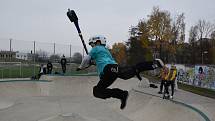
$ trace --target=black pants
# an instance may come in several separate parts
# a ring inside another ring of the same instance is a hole
[[[108,88],[118,77],[125,80],[133,77],[137,74],[136,73],[137,68],[140,71],[150,70],[155,69],[152,67],[152,63],[144,62],[145,63],[140,63],[136,65],[136,66],[124,67],[118,67],[118,65],[116,64],[110,64],[106,65],[103,71],[104,74],[100,76],[100,80],[96,86],[94,86],[93,91],[93,93],[95,97],[104,99],[114,97],[112,98],[122,99],[125,91],[122,90],[118,88],[111,88],[113,89]],[[137,66],[138,65],[138,68]]]
[[[171,86],[171,96],[175,95],[174,94],[174,91],[175,81],[169,81],[169,85]]]
[[[62,69],[63,73],[66,73],[66,65],[62,65]]]
[[[160,92],[164,91],[163,90],[164,85],[165,81],[166,80],[161,80],[160,88]]]
[[[175,95],[174,94],[174,88],[175,82],[173,81],[166,81],[165,88],[166,93],[169,94],[169,89],[168,91],[169,87],[170,85],[171,87],[171,96]]]
[[[52,68],[47,68],[47,74],[51,74],[52,72]]]
[[[42,75],[45,75],[43,73],[39,73],[38,76],[37,80],[38,79],[39,80]]]

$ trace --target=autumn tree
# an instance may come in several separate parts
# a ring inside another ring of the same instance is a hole
[[[145,56],[144,58],[145,52],[145,51],[141,44],[141,42],[139,38],[137,37],[130,37],[129,41],[127,42],[128,48],[129,46],[128,51],[128,63],[131,65],[133,65],[142,61],[145,61]]]
[[[121,65],[125,65],[127,59],[126,58],[126,45],[122,43],[115,43],[112,47],[111,52],[113,56],[117,62],[117,63]]]
[[[161,60],[162,59],[166,61],[167,61],[167,59],[165,53],[166,49],[168,48],[167,44],[171,39],[171,22],[170,13],[167,11],[161,11],[158,7],[154,7],[151,15],[149,15],[149,19],[147,24],[148,26],[149,31],[150,39],[155,41],[155,47],[159,52]]]
[[[152,46],[152,42],[150,42],[151,40],[149,38],[149,30],[147,26],[147,21],[143,19],[138,23],[139,34],[140,32],[139,37],[141,45],[144,50],[145,51],[143,57],[144,55],[145,61],[149,61],[153,60],[153,53],[152,55],[153,48],[151,48]]]
[[[131,65],[133,65],[137,63],[142,61],[146,61],[145,54],[146,56],[146,48],[143,47],[141,39],[142,31],[141,33],[138,26],[132,26],[131,28],[130,26],[129,34],[130,32],[130,36],[127,42],[126,43],[127,47],[128,46],[127,56],[128,54],[128,63]]]

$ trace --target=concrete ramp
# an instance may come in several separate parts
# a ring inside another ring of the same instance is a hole
[[[180,105],[168,100],[164,100],[157,96],[152,95],[147,93],[140,93],[146,90],[153,93],[153,89],[150,89],[146,86],[141,86],[146,81],[140,82],[136,78],[125,80],[118,79],[111,87],[117,87],[125,90],[129,90],[129,96],[127,106],[124,110],[120,110],[120,101],[116,99],[111,98],[106,100],[99,99],[94,97],[92,92],[93,86],[97,84],[98,80],[98,77],[90,76],[65,76],[43,76],[41,80],[49,80],[47,81],[18,81],[0,82],[0,121],[162,121],[196,121],[205,120],[199,115],[194,111],[184,106]]]

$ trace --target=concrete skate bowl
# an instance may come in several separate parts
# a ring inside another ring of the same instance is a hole
[[[14,81],[0,82],[0,121],[204,121],[204,119],[197,113],[191,109],[185,106],[168,101],[152,95],[141,93],[134,90],[141,90],[142,86],[138,86],[139,81],[135,78],[128,80],[123,80],[119,79],[110,87],[118,87],[122,89],[129,90],[129,96],[127,106],[124,110],[120,110],[120,101],[116,99],[111,98],[106,100],[99,99],[94,97],[92,92],[93,86],[97,84],[98,80],[98,77],[92,76],[43,76],[41,80],[37,81]],[[40,81],[45,80],[47,81]]]

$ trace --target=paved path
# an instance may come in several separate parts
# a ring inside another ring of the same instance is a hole
[[[124,80],[119,79],[110,87],[117,87],[128,90],[130,95],[128,99],[127,107],[123,110],[120,110],[120,101],[112,98],[105,100],[95,98],[92,93],[93,86],[97,84],[98,80],[98,77],[92,76],[71,76],[44,76],[40,79],[49,81],[10,81],[0,82],[0,121],[74,121],[144,121],[161,121],[159,120],[168,121],[203,121],[206,119],[193,109],[183,105],[167,100],[161,99],[157,93],[157,89],[148,88],[146,81],[140,82],[135,78]],[[179,90],[176,94],[175,100],[189,105],[201,111],[212,121],[214,120],[214,104],[214,100]]]

